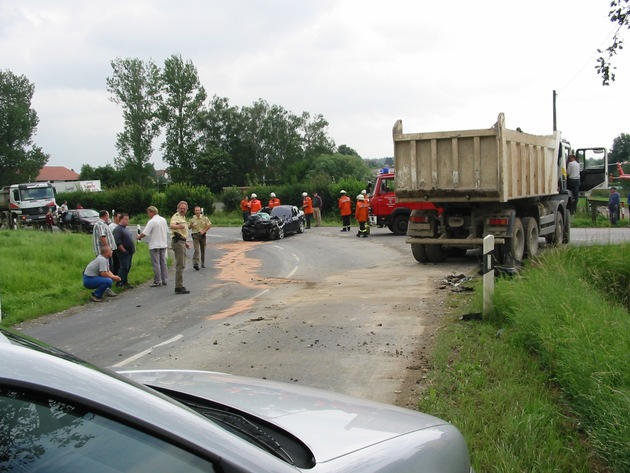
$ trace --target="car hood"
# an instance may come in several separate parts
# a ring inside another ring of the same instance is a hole
[[[308,445],[318,462],[326,461],[412,432],[425,431],[432,440],[437,440],[447,431],[455,428],[441,419],[414,411],[384,404],[358,399],[327,391],[264,380],[248,378],[213,372],[166,370],[151,371],[123,371],[121,374],[149,387],[168,389],[216,402],[256,416],[276,425],[296,436]]]

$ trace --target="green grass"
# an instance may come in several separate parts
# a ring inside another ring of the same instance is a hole
[[[0,231],[0,259],[2,270],[0,274],[0,299],[2,314],[1,325],[8,326],[43,315],[58,312],[89,301],[90,291],[82,286],[82,273],[86,265],[94,258],[91,235],[60,232],[51,233],[31,230],[19,230],[17,231]],[[130,284],[137,284],[152,278],[153,274],[147,246],[141,243],[134,255],[129,278]]]
[[[469,443],[474,466],[479,471],[517,471],[628,472],[630,467],[630,328],[628,282],[630,278],[630,244],[615,246],[570,247],[547,252],[538,260],[530,263],[518,277],[497,280],[494,300],[495,311],[482,322],[462,322],[453,314],[438,335],[428,387],[420,400],[419,408],[451,421],[461,429]],[[481,293],[459,301],[453,312],[481,311]]]

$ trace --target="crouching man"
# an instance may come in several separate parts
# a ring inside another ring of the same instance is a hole
[[[112,249],[108,246],[103,246],[100,250],[100,254],[92,261],[88,264],[83,273],[83,284],[86,289],[95,289],[91,294],[91,300],[95,302],[102,302],[104,293],[111,297],[117,296],[117,294],[106,290],[110,289],[114,281],[120,282],[121,278],[110,271],[109,264],[109,260],[112,256]]]

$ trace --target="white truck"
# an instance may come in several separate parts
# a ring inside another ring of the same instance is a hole
[[[4,187],[0,191],[0,228],[5,228],[14,229],[22,225],[29,225],[36,226],[44,225],[46,220],[46,215],[51,208],[54,214],[57,209],[55,198],[54,188],[50,182],[39,182],[35,183],[30,183],[16,184]]]
[[[538,253],[540,237],[544,237],[548,243],[559,245],[570,241],[569,194],[566,184],[566,162],[571,150],[570,143],[561,140],[560,131],[546,137],[506,129],[504,115],[500,113],[494,127],[484,129],[405,134],[400,119],[394,126],[393,132],[395,165],[397,173],[396,199],[400,202],[431,202],[437,209],[414,210],[410,215],[406,242],[411,244],[412,254],[418,262],[442,263],[449,255],[462,256],[468,249],[481,247],[485,236],[492,234],[495,238],[495,261],[500,264],[512,265]],[[605,163],[600,172],[588,174],[593,181],[589,186],[601,185],[607,178]],[[585,150],[579,150],[583,159]]]

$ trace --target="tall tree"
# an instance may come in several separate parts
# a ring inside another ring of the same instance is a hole
[[[630,161],[630,134],[622,133],[613,140],[613,144],[610,151],[608,161],[611,163]]]
[[[623,49],[622,29],[630,28],[630,7],[629,0],[611,0],[608,16],[610,21],[618,25],[610,45],[604,50],[597,50],[601,55],[597,60],[596,71],[602,78],[602,84],[606,86],[615,81],[615,75],[614,70],[617,68],[613,66],[612,61],[617,52]]]
[[[35,111],[31,107],[31,102],[34,92],[34,85],[24,76],[17,76],[8,70],[0,70],[0,186],[14,184],[20,182],[28,182],[34,180],[41,169],[48,162],[49,156],[38,147],[34,145],[32,139],[37,127],[39,120]]]
[[[322,154],[335,154],[335,142],[328,136],[327,128],[329,124],[327,120],[320,114],[314,115],[312,118],[309,112],[302,112],[302,128],[301,132],[302,138],[304,155],[307,159]]]
[[[165,140],[161,146],[164,160],[168,163],[171,176],[174,182],[184,182],[191,183],[195,180],[192,175],[198,171],[197,161],[199,154],[199,138],[201,134],[201,114],[203,110],[203,104],[207,97],[205,89],[201,86],[196,68],[191,61],[184,62],[180,55],[173,55],[165,60],[164,67],[161,75],[164,98],[161,109],[161,116],[165,129]],[[213,177],[209,175],[199,176],[207,184]]]
[[[144,62],[135,58],[117,58],[111,62],[113,75],[106,79],[107,89],[112,95],[109,100],[123,107],[124,130],[117,134],[116,145],[119,155],[113,160],[118,169],[123,170],[130,181],[142,184],[148,180],[151,175],[152,167],[149,162],[153,152],[153,140],[159,135],[160,129],[159,111],[161,102],[160,87],[160,74],[159,69],[152,61]]]

